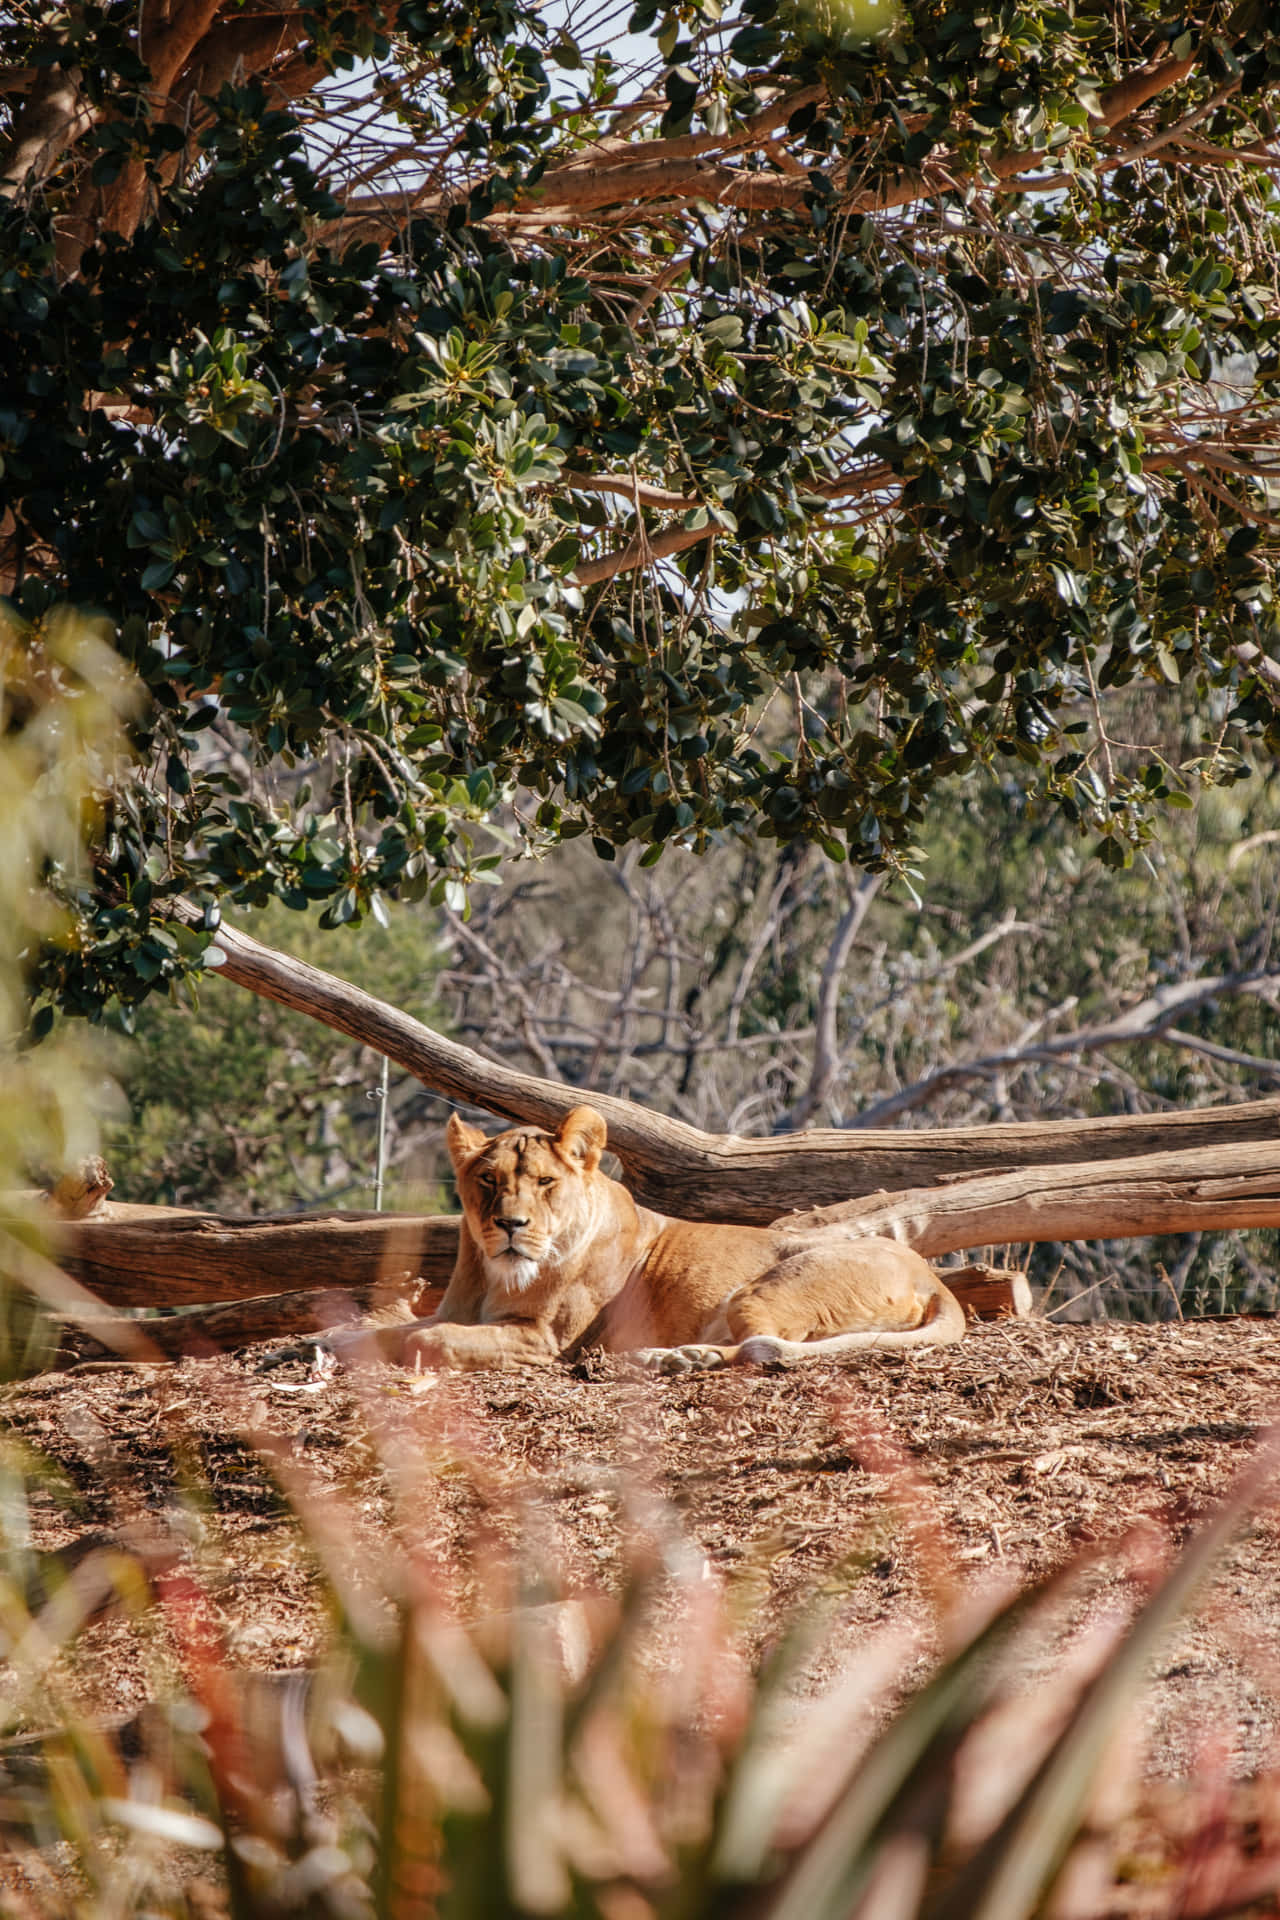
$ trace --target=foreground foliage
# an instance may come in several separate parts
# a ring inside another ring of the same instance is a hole
[[[1255,1460],[1226,1502],[1171,1565],[1155,1529],[1113,1543],[1031,1593],[963,1591],[925,1492],[871,1434],[862,1435],[863,1465],[887,1476],[890,1505],[865,1545],[870,1560],[897,1534],[932,1605],[936,1646],[900,1626],[884,1628],[816,1700],[802,1684],[864,1556],[837,1567],[754,1677],[739,1651],[753,1608],[751,1567],[728,1589],[644,1484],[606,1473],[599,1486],[626,1514],[626,1560],[609,1589],[565,1593],[546,1543],[551,1520],[530,1489],[508,1484],[451,1415],[447,1392],[390,1396],[371,1378],[364,1399],[371,1450],[344,1494],[310,1475],[286,1440],[255,1437],[296,1512],[301,1550],[317,1565],[332,1629],[317,1669],[272,1675],[240,1671],[230,1649],[207,1539],[212,1517],[194,1480],[166,1530],[127,1524],[68,1571],[22,1545],[7,1507],[3,1598],[8,1722],[48,1731],[0,1744],[11,1901],[24,1884],[34,1900],[10,1912],[106,1914],[384,1916],[767,1916],[767,1920],[1024,1920],[1059,1886],[1071,1913],[1112,1911],[1120,1811],[1131,1822],[1142,1765],[1132,1721],[1153,1653],[1273,1474],[1273,1455]],[[1209,1771],[1185,1789],[1174,1832],[1145,1831],[1149,1878],[1141,1911],[1159,1919],[1235,1913],[1276,1885],[1280,1862],[1227,1836],[1220,1781]],[[153,1702],[116,1730],[94,1725],[72,1704],[76,1636],[103,1616],[129,1621],[154,1677]],[[443,1567],[418,1531],[441,1474],[472,1479],[481,1520],[468,1566]],[[395,1545],[372,1566],[356,1544],[370,1476],[393,1497]],[[155,1404],[177,1444],[182,1422],[162,1391]],[[111,1440],[99,1434],[98,1464],[110,1472]],[[1034,1712],[1027,1711],[1027,1669],[1038,1672]],[[1045,1678],[1045,1645],[1066,1649]],[[42,1856],[61,1848],[60,1877]]]
[[[75,1292],[58,1284],[44,1258],[43,1216],[37,1205],[14,1196],[34,1175],[56,1174],[95,1149],[103,1102],[101,1052],[64,1033],[37,1050],[27,1044],[32,1026],[43,1037],[54,1023],[51,1007],[31,1016],[32,981],[41,949],[66,952],[76,944],[77,916],[60,901],[88,885],[89,861],[85,841],[99,825],[93,797],[103,792],[125,752],[124,725],[140,704],[141,688],[105,640],[101,624],[63,617],[49,620],[39,642],[0,612],[0,1191],[10,1195],[0,1227],[0,1380],[40,1363],[46,1336],[31,1306],[30,1286],[41,1272],[57,1294]]]
[[[1023,0],[977,17],[930,0],[903,6],[646,5],[551,23],[528,4],[271,7],[108,0],[73,14],[23,1],[0,22],[0,585],[37,621],[60,599],[104,608],[151,696],[133,731],[143,763],[116,780],[77,947],[48,969],[49,987],[80,1011],[143,997],[189,959],[145,944],[170,895],[320,903],[331,922],[362,919],[386,892],[453,898],[494,859],[474,830],[520,789],[519,834],[533,843],[589,831],[600,849],[707,844],[742,824],[878,869],[907,863],[937,782],[995,764],[1049,794],[1109,862],[1124,865],[1156,805],[1239,775],[1245,735],[1276,745],[1274,549],[1277,198],[1270,168],[1280,56],[1262,0],[1197,6],[1173,24],[1111,6]],[[1197,735],[1175,765],[1109,719],[1110,690],[1138,679],[1193,690]]]

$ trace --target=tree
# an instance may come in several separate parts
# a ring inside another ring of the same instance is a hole
[[[151,700],[134,728],[138,770],[116,779],[77,938],[47,958],[39,983],[73,1010],[132,1003],[197,960],[203,939],[166,924],[174,896],[218,903],[321,903],[329,922],[357,921],[391,893],[460,899],[501,857],[477,831],[504,803],[523,843],[591,833],[599,851],[706,844],[746,823],[874,871],[905,869],[935,785],[988,765],[1012,770],[1123,865],[1159,804],[1240,775],[1246,736],[1280,746],[1274,569],[1279,311],[1274,109],[1280,54],[1261,1],[1192,7],[1173,27],[1100,0],[1012,0],[978,15],[931,0],[746,0],[729,19],[709,0],[594,17],[508,0],[461,4],[196,0],[18,0],[0,19],[1,586],[36,629],[59,601],[105,609]],[[1142,678],[1194,692],[1200,735],[1180,765],[1114,730],[1109,690]]]

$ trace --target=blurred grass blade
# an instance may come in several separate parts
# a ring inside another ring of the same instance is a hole
[[[1076,1831],[1103,1754],[1144,1680],[1155,1647],[1185,1607],[1280,1463],[1280,1443],[1274,1435],[1237,1481],[1231,1492],[1180,1556],[1108,1664],[1086,1690],[1071,1721],[1014,1807],[946,1890],[928,1909],[929,1920],[1027,1920],[1058,1870]]]
[[[797,1857],[774,1901],[763,1909],[769,1920],[846,1920],[873,1866],[882,1830],[894,1806],[908,1793],[914,1798],[949,1759],[955,1740],[986,1705],[994,1685],[991,1654],[1043,1590],[1010,1601],[955,1657],[948,1661],[916,1698],[901,1710],[874,1745],[817,1834]]]
[[[845,1676],[827,1699],[809,1713],[801,1727],[795,1728],[797,1705],[793,1684],[820,1640],[809,1622],[802,1621],[769,1661],[756,1687],[749,1723],[730,1770],[710,1840],[709,1876],[712,1881],[742,1884],[758,1881],[765,1868],[786,1806],[796,1792],[797,1775],[815,1765],[815,1748],[834,1749],[836,1723],[846,1726],[857,1719],[868,1701],[899,1677],[917,1637],[893,1626],[882,1631],[860,1652],[856,1672]],[[846,1778],[854,1761],[850,1755],[842,1770]],[[786,1737],[795,1729],[795,1743]]]
[[[823,1643],[836,1611],[846,1600],[853,1575],[865,1568],[871,1556],[866,1548],[856,1548],[842,1556],[825,1577],[822,1587],[794,1609],[780,1638],[766,1654],[752,1694],[747,1723],[716,1802],[703,1865],[712,1882],[745,1884],[758,1879],[774,1840],[781,1808],[793,1785],[792,1772],[778,1751],[783,1731],[794,1715],[796,1681]],[[873,1663],[884,1649],[879,1635],[868,1652]]]
[[[222,1829],[203,1817],[181,1809],[123,1798],[104,1797],[98,1805],[103,1818],[140,1835],[169,1841],[181,1846],[205,1850],[220,1850],[225,1842]]]
[[[570,1905],[572,1889],[561,1842],[564,1777],[564,1710],[560,1658],[550,1611],[539,1592],[529,1591],[515,1613],[512,1644],[509,1797],[504,1838],[508,1858],[512,1901],[516,1911],[553,1914]]]

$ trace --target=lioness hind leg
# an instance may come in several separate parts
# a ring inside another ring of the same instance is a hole
[[[870,1238],[864,1242],[801,1248],[785,1257],[758,1281],[730,1298],[725,1305],[726,1332],[739,1346],[734,1357],[746,1361],[813,1360],[849,1350],[899,1351],[954,1342],[964,1335],[965,1321],[962,1309],[923,1258],[896,1242]]]
[[[624,1356],[628,1362],[645,1370],[665,1375],[673,1375],[720,1368],[730,1363],[735,1356],[735,1351],[709,1343],[695,1343],[678,1347],[662,1348],[641,1348],[628,1350]]]

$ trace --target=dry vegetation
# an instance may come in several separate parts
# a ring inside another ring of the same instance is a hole
[[[127,1582],[103,1577],[104,1555],[129,1556],[166,1595],[184,1578],[205,1595],[222,1653],[235,1673],[275,1678],[235,1683],[260,1754],[277,1751],[286,1673],[318,1670],[312,1705],[360,1607],[383,1609],[407,1563],[492,1653],[493,1617],[514,1599],[574,1603],[555,1617],[568,1668],[621,1629],[610,1598],[635,1606],[636,1566],[663,1541],[643,1664],[662,1699],[687,1684],[699,1740],[722,1753],[742,1710],[743,1661],[766,1672],[798,1610],[824,1610],[827,1622],[791,1668],[771,1744],[799,1738],[834,1701],[839,1777],[891,1713],[901,1710],[1000,1599],[1083,1556],[1083,1574],[1051,1597],[1001,1663],[995,1693],[973,1717],[949,1788],[948,1847],[957,1858],[1000,1816],[1157,1575],[1229,1488],[1280,1402],[1280,1347],[1268,1322],[1082,1328],[1035,1320],[978,1329],[960,1349],[810,1369],[653,1381],[602,1355],[568,1371],[412,1379],[380,1365],[348,1376],[296,1364],[264,1370],[260,1352],[135,1371],[101,1363],[7,1389],[6,1424],[75,1491],[69,1501],[50,1478],[32,1506],[32,1547],[47,1593],[75,1566],[84,1630],[20,1704],[21,1661],[5,1683],[12,1728],[47,1726],[50,1709],[124,1726],[124,1751],[149,1752],[145,1706],[200,1682],[170,1613],[138,1612]],[[1280,1829],[1272,1780],[1280,1731],[1280,1522],[1264,1496],[1223,1553],[1195,1607],[1154,1648],[1052,1911],[1082,1917],[1271,1912],[1268,1902],[1217,1905],[1223,1888],[1269,1896]],[[5,1748],[11,1808],[37,1765],[29,1738]],[[218,1874],[179,1863],[205,1890],[171,1911],[221,1911]],[[3,1871],[11,1899],[40,1875],[20,1851]],[[690,1653],[690,1605],[711,1634],[698,1660]],[[68,1897],[66,1872],[44,1887],[42,1913]],[[280,1494],[301,1503],[309,1544]],[[652,1887],[635,1914],[664,1910]],[[723,1763],[699,1747],[694,1770]],[[826,1801],[811,1779],[813,1819]]]

